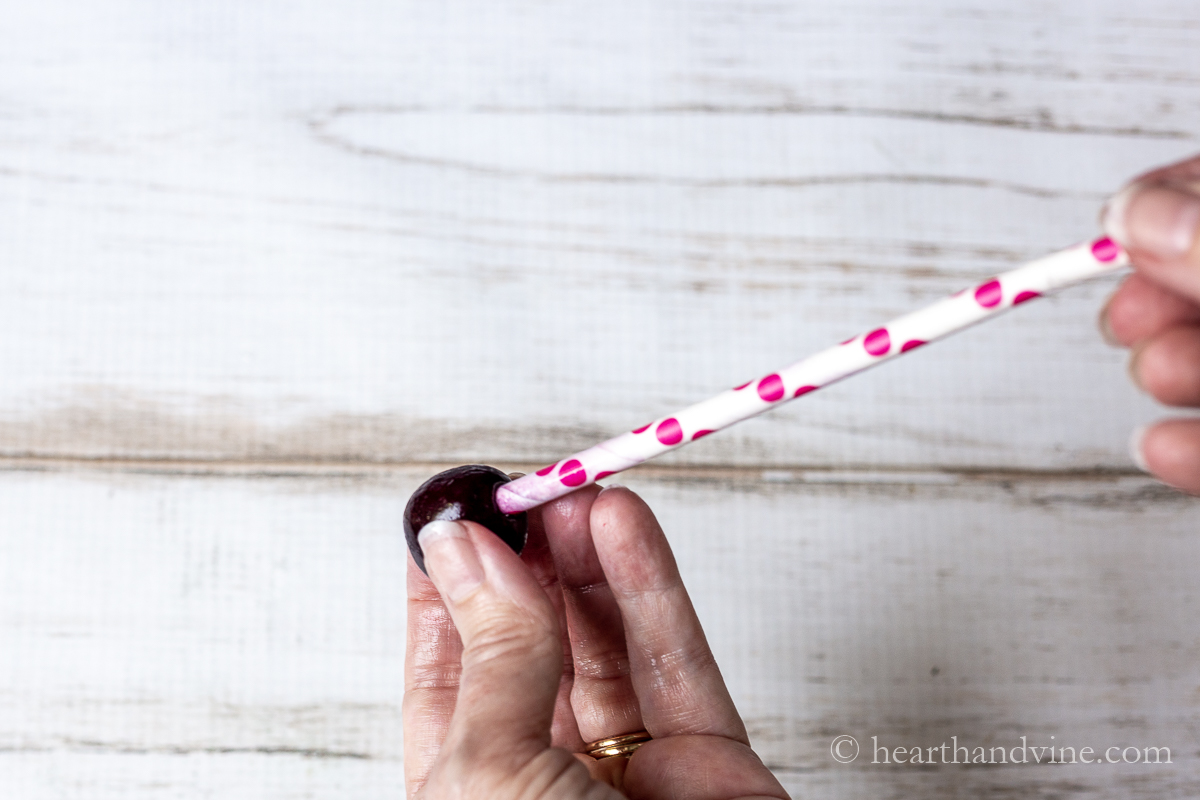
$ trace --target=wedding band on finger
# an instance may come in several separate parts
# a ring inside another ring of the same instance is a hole
[[[601,759],[621,756],[628,757],[643,744],[653,738],[646,730],[642,730],[622,735],[598,740],[585,745],[584,753],[596,759]]]

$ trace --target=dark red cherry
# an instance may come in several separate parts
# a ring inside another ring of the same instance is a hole
[[[479,523],[493,532],[519,555],[526,539],[527,514],[506,515],[498,509],[494,501],[495,488],[511,479],[504,473],[486,465],[468,465],[450,469],[433,476],[418,488],[409,500],[404,513],[403,523],[407,544],[418,567],[425,573],[424,556],[417,538],[420,531],[426,524],[434,520],[465,520]]]

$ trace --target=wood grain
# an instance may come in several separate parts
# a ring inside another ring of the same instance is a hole
[[[761,754],[796,794],[954,796],[954,792],[1116,797],[1187,797],[1194,784],[1195,665],[1200,648],[1192,588],[1200,507],[1141,478],[1023,479],[911,474],[644,469],[629,476],[660,514],[716,653]],[[427,474],[425,468],[204,467],[188,472],[120,466],[33,471],[10,463],[0,474],[0,610],[0,793],[14,797],[94,796],[202,796],[230,791],[232,797],[393,797],[399,785],[404,546],[399,531],[403,500]],[[839,765],[829,757],[830,740],[843,733],[896,746],[934,746],[951,736],[980,746],[1044,744],[1171,747],[1174,765],[960,768]]]
[[[480,460],[529,468],[793,360],[991,274],[1093,234],[1102,200],[1135,172],[1194,153],[1200,138],[1200,32],[1193,1],[926,0],[768,3],[743,0],[421,2],[416,0],[6,3],[0,26],[0,797],[71,799],[400,797],[401,509],[410,490],[442,464]],[[1122,354],[1100,344],[1092,322],[1111,280],[1050,299],[688,448],[626,478],[658,508],[756,747],[796,797],[1194,798],[1198,632],[1193,589],[1200,507],[1131,472],[1128,431],[1161,412],[1126,383]],[[1046,744],[1172,748],[1172,765],[929,767],[834,763],[828,745],[841,733],[898,746]]]
[[[1069,4],[856,4],[834,8],[727,3],[583,6],[452,4],[435,13],[419,4],[349,4],[335,15],[319,4],[201,4],[171,14],[136,0],[107,3],[102,11],[63,1],[14,10],[0,36],[5,113],[0,123],[0,261],[0,453],[64,457],[374,460],[549,460],[782,365],[1013,264],[1093,234],[1100,201],[1132,173],[1192,151],[1200,88],[1187,5],[1162,3],[1131,14],[1113,2],[1081,14]],[[1100,344],[1090,323],[1108,286],[1089,287],[1017,316],[679,453],[677,464],[1127,470],[1127,431],[1156,412],[1126,385],[1119,355]]]

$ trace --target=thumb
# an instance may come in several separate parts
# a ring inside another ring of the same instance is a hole
[[[1112,198],[1103,213],[1102,220],[1106,233],[1129,251],[1138,271],[1177,294],[1200,304],[1200,177],[1184,173],[1173,176],[1169,172],[1160,178],[1143,179],[1128,186]]]
[[[563,656],[557,616],[542,588],[518,556],[486,528],[471,522],[435,521],[423,527],[418,536],[430,577],[438,590],[463,641],[462,670],[459,693],[442,754],[467,758],[473,771],[485,767],[501,775],[512,773],[550,745],[550,728],[563,666]]]

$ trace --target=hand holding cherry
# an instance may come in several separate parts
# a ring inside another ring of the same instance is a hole
[[[714,660],[662,530],[644,502],[627,489],[588,487],[528,512],[528,540],[519,557],[512,546],[469,518],[492,508],[452,507],[485,483],[508,478],[476,466],[457,476],[462,485],[439,500],[432,491],[416,505],[449,510],[417,531],[429,578],[410,560],[408,575],[408,646],[405,665],[404,762],[409,797],[565,800],[675,799],[680,800],[787,800],[786,792],[750,748],[747,733]],[[629,756],[598,753],[588,743],[634,733],[639,747]]]

